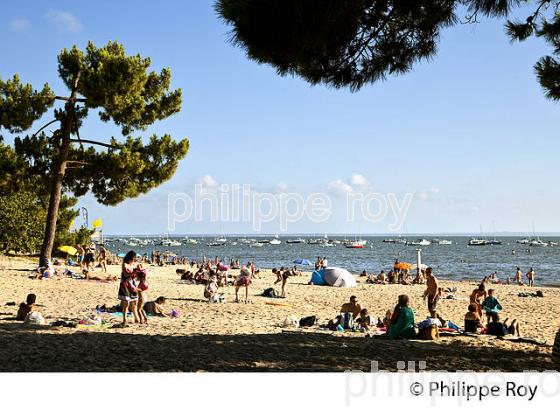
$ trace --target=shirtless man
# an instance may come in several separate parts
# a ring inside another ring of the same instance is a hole
[[[426,275],[427,283],[426,281],[427,288],[424,297],[427,298],[428,308],[429,312],[432,317],[436,314],[438,299],[438,295],[439,287],[437,279],[433,274],[433,271],[431,267],[426,269]]]
[[[530,287],[534,287],[535,285],[535,280],[536,274],[533,268],[531,268],[529,272],[528,272],[526,276],[528,280],[528,286]]]
[[[349,303],[344,304],[341,309],[340,313],[343,314],[351,313],[353,315],[353,319],[356,320],[356,319],[359,315],[362,309],[360,305],[357,300],[357,296],[352,296]]]
[[[523,286],[523,277],[522,279],[523,274],[520,268],[518,266],[515,278],[516,281],[519,286]]]

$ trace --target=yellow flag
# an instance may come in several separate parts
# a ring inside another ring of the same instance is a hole
[[[97,219],[93,221],[93,228],[96,229],[101,228],[102,226],[102,221],[101,219]]]

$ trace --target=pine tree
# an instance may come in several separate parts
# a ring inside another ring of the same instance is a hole
[[[137,197],[171,178],[176,171],[179,161],[186,156],[189,146],[188,140],[174,141],[168,133],[160,137],[153,135],[145,145],[141,137],[131,137],[133,131],[144,130],[157,121],[167,118],[180,110],[182,98],[181,89],[170,90],[171,72],[167,68],[158,73],[149,70],[152,61],[139,55],[127,56],[123,46],[114,41],[99,49],[91,41],[84,52],[78,48],[64,49],[58,56],[58,74],[70,92],[67,96],[55,95],[47,84],[38,92],[27,84],[22,84],[17,76],[5,83],[0,80],[0,126],[13,133],[20,133],[27,130],[57,102],[63,102],[63,107],[54,108],[54,119],[43,126],[34,135],[15,138],[15,151],[18,158],[26,160],[30,167],[30,175],[47,177],[50,185],[37,188],[47,189],[49,200],[40,263],[44,265],[52,254],[61,200],[65,192],[78,197],[91,192],[100,203],[114,206],[128,198]],[[120,127],[124,141],[111,137],[109,143],[81,138],[79,130],[90,110],[98,110],[100,121],[111,121]],[[44,130],[56,123],[58,127],[49,137]]]

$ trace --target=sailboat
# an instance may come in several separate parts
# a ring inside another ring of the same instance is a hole
[[[530,241],[529,244],[532,247],[547,247],[549,244],[541,240],[539,236],[537,236],[535,230],[535,225],[533,221],[533,233],[536,238]]]

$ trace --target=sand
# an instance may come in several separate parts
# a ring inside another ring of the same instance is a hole
[[[103,283],[66,278],[62,279],[34,280],[28,278],[35,261],[18,258],[0,257],[0,371],[76,371],[80,372],[137,371],[231,372],[235,371],[336,372],[351,370],[370,371],[373,360],[380,370],[396,371],[400,361],[426,362],[426,370],[473,371],[488,371],[559,370],[551,359],[552,344],[559,325],[560,307],[560,289],[544,288],[545,298],[518,298],[518,292],[528,290],[513,286],[494,286],[504,308],[503,317],[516,318],[522,322],[522,335],[543,344],[498,339],[491,337],[445,337],[435,342],[413,341],[389,341],[383,337],[368,337],[359,333],[332,333],[315,328],[303,331],[282,329],[281,325],[287,316],[304,317],[316,314],[322,324],[335,317],[341,306],[354,294],[374,317],[381,317],[396,304],[398,294],[409,294],[418,321],[428,316],[427,308],[422,298],[424,286],[371,285],[361,282],[354,290],[307,286],[308,276],[290,278],[287,289],[288,297],[282,301],[290,306],[272,306],[265,304],[271,300],[259,296],[264,289],[272,286],[275,278],[270,271],[262,272],[262,279],[256,280],[249,290],[251,304],[235,304],[233,287],[224,289],[229,303],[211,306],[203,300],[203,286],[183,284],[175,272],[176,267],[149,267],[150,301],[161,295],[169,299],[165,310],[178,309],[182,315],[179,319],[151,318],[149,326],[133,324],[127,329],[111,329],[110,325],[118,323],[122,319],[109,315],[101,315],[110,324],[103,326],[68,328],[42,327],[29,329],[14,320],[18,306],[6,306],[10,302],[22,303],[28,293],[35,293],[46,321],[81,319],[93,312],[97,305],[117,305],[118,282]],[[443,317],[461,325],[469,300],[442,301],[439,309]],[[442,287],[458,287],[458,298],[467,299],[477,284],[473,283],[443,282]],[[119,266],[109,266],[109,273],[119,275]]]

